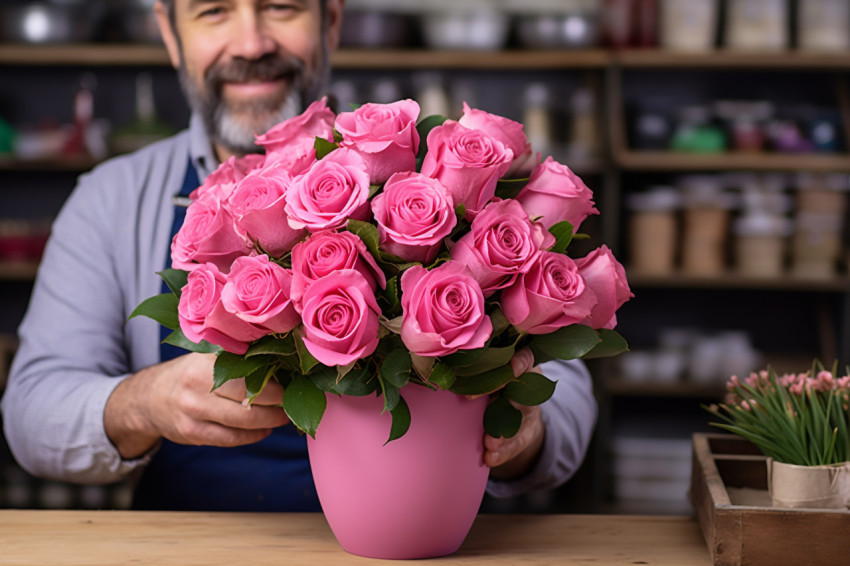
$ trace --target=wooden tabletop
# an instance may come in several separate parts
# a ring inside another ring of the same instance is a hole
[[[7,565],[84,565],[89,566],[126,564],[230,566],[243,564],[258,565],[346,565],[387,564],[395,561],[366,559],[348,554],[340,548],[322,514],[266,514],[85,511],[0,510],[0,563]],[[480,515],[463,545],[456,554],[427,562],[472,565],[599,565],[706,566],[712,563],[697,524],[691,518],[599,515]]]

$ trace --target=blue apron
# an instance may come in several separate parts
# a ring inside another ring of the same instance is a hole
[[[320,510],[307,456],[306,439],[293,425],[276,428],[265,440],[250,445],[226,448],[220,447],[180,445],[163,439],[162,444],[145,470],[135,490],[133,508],[141,510],[261,511],[287,512]],[[179,196],[187,196],[200,184],[195,169],[190,160]],[[162,342],[161,347],[161,360],[166,361],[186,352],[181,349]],[[175,206],[172,236],[178,231],[185,217],[185,207]],[[165,268],[171,267],[170,250],[166,257]],[[161,332],[163,339],[170,331],[162,326]],[[162,292],[169,292],[164,283]]]

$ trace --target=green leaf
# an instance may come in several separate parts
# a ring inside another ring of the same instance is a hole
[[[516,197],[522,189],[528,182],[530,178],[520,178],[516,179],[499,179],[495,191],[495,196],[502,199],[512,199]]]
[[[300,430],[314,438],[327,404],[325,393],[314,384],[309,378],[300,375],[294,376],[288,387],[284,389],[283,402],[284,410],[292,422]]]
[[[401,314],[401,309],[399,287],[399,280],[397,275],[388,278],[386,288],[383,292],[383,295],[389,306],[384,312],[389,316],[397,314]]]
[[[274,355],[286,357],[297,355],[296,344],[291,334],[288,334],[283,337],[279,337],[274,335],[265,336],[253,344],[245,354],[246,358],[258,355]]]
[[[450,366],[443,363],[436,363],[430,373],[428,381],[433,384],[444,390],[450,389],[456,381],[455,373]]]
[[[383,361],[380,366],[379,371],[382,379],[388,383],[398,388],[404,387],[409,382],[412,363],[409,352],[401,347],[390,352]]]
[[[535,363],[538,364],[551,359],[559,359],[566,360],[579,358],[589,352],[601,342],[599,335],[590,327],[577,324],[573,324],[546,335],[535,335],[529,344],[535,356]]]
[[[582,356],[583,359],[593,359],[605,357],[612,357],[623,353],[629,351],[628,343],[620,334],[613,330],[607,329],[600,329],[596,331],[602,341],[598,344],[587,353]]]
[[[378,387],[377,381],[374,377],[372,368],[368,367],[356,369],[348,373],[343,379],[338,381],[334,387],[333,391],[342,395],[363,396],[373,393]]]
[[[564,253],[572,240],[574,229],[571,223],[566,221],[562,221],[555,224],[549,228],[549,232],[556,238],[556,242],[550,249],[550,251],[558,253]]]
[[[296,349],[300,362],[300,370],[302,374],[308,374],[314,367],[320,363],[308,350],[303,340],[300,329],[296,329],[293,333]]]
[[[264,367],[257,370],[245,378],[246,392],[249,402],[253,402],[258,395],[262,392],[272,376],[274,372],[267,368]]]
[[[178,328],[170,333],[164,340],[164,342],[193,352],[206,353],[216,353],[224,351],[220,346],[215,345],[203,340],[199,343],[193,342],[186,337],[182,330]]]
[[[487,434],[495,438],[511,438],[518,432],[522,421],[522,413],[510,403],[508,399],[500,395],[492,402],[487,407],[484,414],[484,427]]]
[[[377,228],[370,223],[353,219],[349,219],[346,226],[346,230],[355,234],[362,240],[371,254],[377,258],[380,256],[379,243],[379,236]]]
[[[509,365],[473,376],[466,376],[458,378],[450,390],[455,393],[461,395],[478,395],[490,393],[497,390],[514,378],[513,371]]]
[[[417,125],[417,130],[420,137],[420,143],[416,158],[419,164],[423,160],[427,152],[427,139],[428,135],[433,128],[440,126],[448,119],[444,116],[436,115],[431,115],[421,120]]]
[[[161,277],[173,294],[179,298],[182,292],[182,288],[186,286],[189,272],[188,271],[171,268],[169,268],[157,273]]]
[[[505,316],[501,308],[496,308],[489,314],[493,327],[492,336],[498,336],[510,326],[510,323]]]
[[[316,151],[316,155],[318,160],[322,159],[332,152],[338,148],[337,144],[320,137],[315,137],[314,147]]]
[[[479,374],[496,369],[509,364],[515,353],[515,347],[511,345],[506,347],[496,348],[486,348],[484,356],[471,365],[459,366],[454,366],[455,372],[457,376],[466,376]]]
[[[177,311],[179,300],[175,294],[158,294],[145,300],[136,307],[128,318],[128,320],[138,316],[145,316],[154,320],[167,328],[174,330],[179,328],[179,321]]]
[[[222,350],[218,355],[215,362],[213,371],[214,381],[213,389],[220,387],[228,381],[248,376],[259,369],[269,365],[269,358],[262,356],[256,356],[248,358]]]
[[[384,408],[382,412],[387,411],[391,411],[396,408],[401,397],[398,388],[391,384],[386,382],[379,375],[378,381],[379,381],[384,399]]]
[[[408,431],[411,420],[411,416],[409,408],[403,397],[400,397],[396,406],[390,411],[391,417],[391,428],[389,437],[385,444],[401,437]]]
[[[541,374],[534,372],[527,372],[518,377],[517,379],[508,383],[504,389],[503,395],[509,399],[519,404],[529,406],[540,405],[551,397],[556,387],[556,382],[550,380]]]

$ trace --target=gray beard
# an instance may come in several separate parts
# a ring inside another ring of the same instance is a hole
[[[178,74],[182,88],[192,110],[201,116],[212,142],[237,155],[263,152],[263,148],[256,145],[255,138],[280,122],[300,114],[309,103],[317,99],[324,88],[329,74],[328,56],[323,52],[318,73],[312,74],[299,63],[292,65],[296,68],[289,76],[292,82],[288,94],[283,102],[262,100],[231,106],[221,96],[215,79],[223,73],[219,70],[213,69],[211,76],[206,78],[203,85],[199,85],[187,75],[185,62],[181,61]],[[255,64],[241,61],[243,67]]]

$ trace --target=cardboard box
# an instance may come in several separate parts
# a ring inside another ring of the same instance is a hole
[[[754,445],[734,434],[693,434],[693,463],[689,496],[715,566],[778,566],[782,565],[843,566],[850,564],[850,510],[794,509],[773,508],[767,490],[766,458]]]

